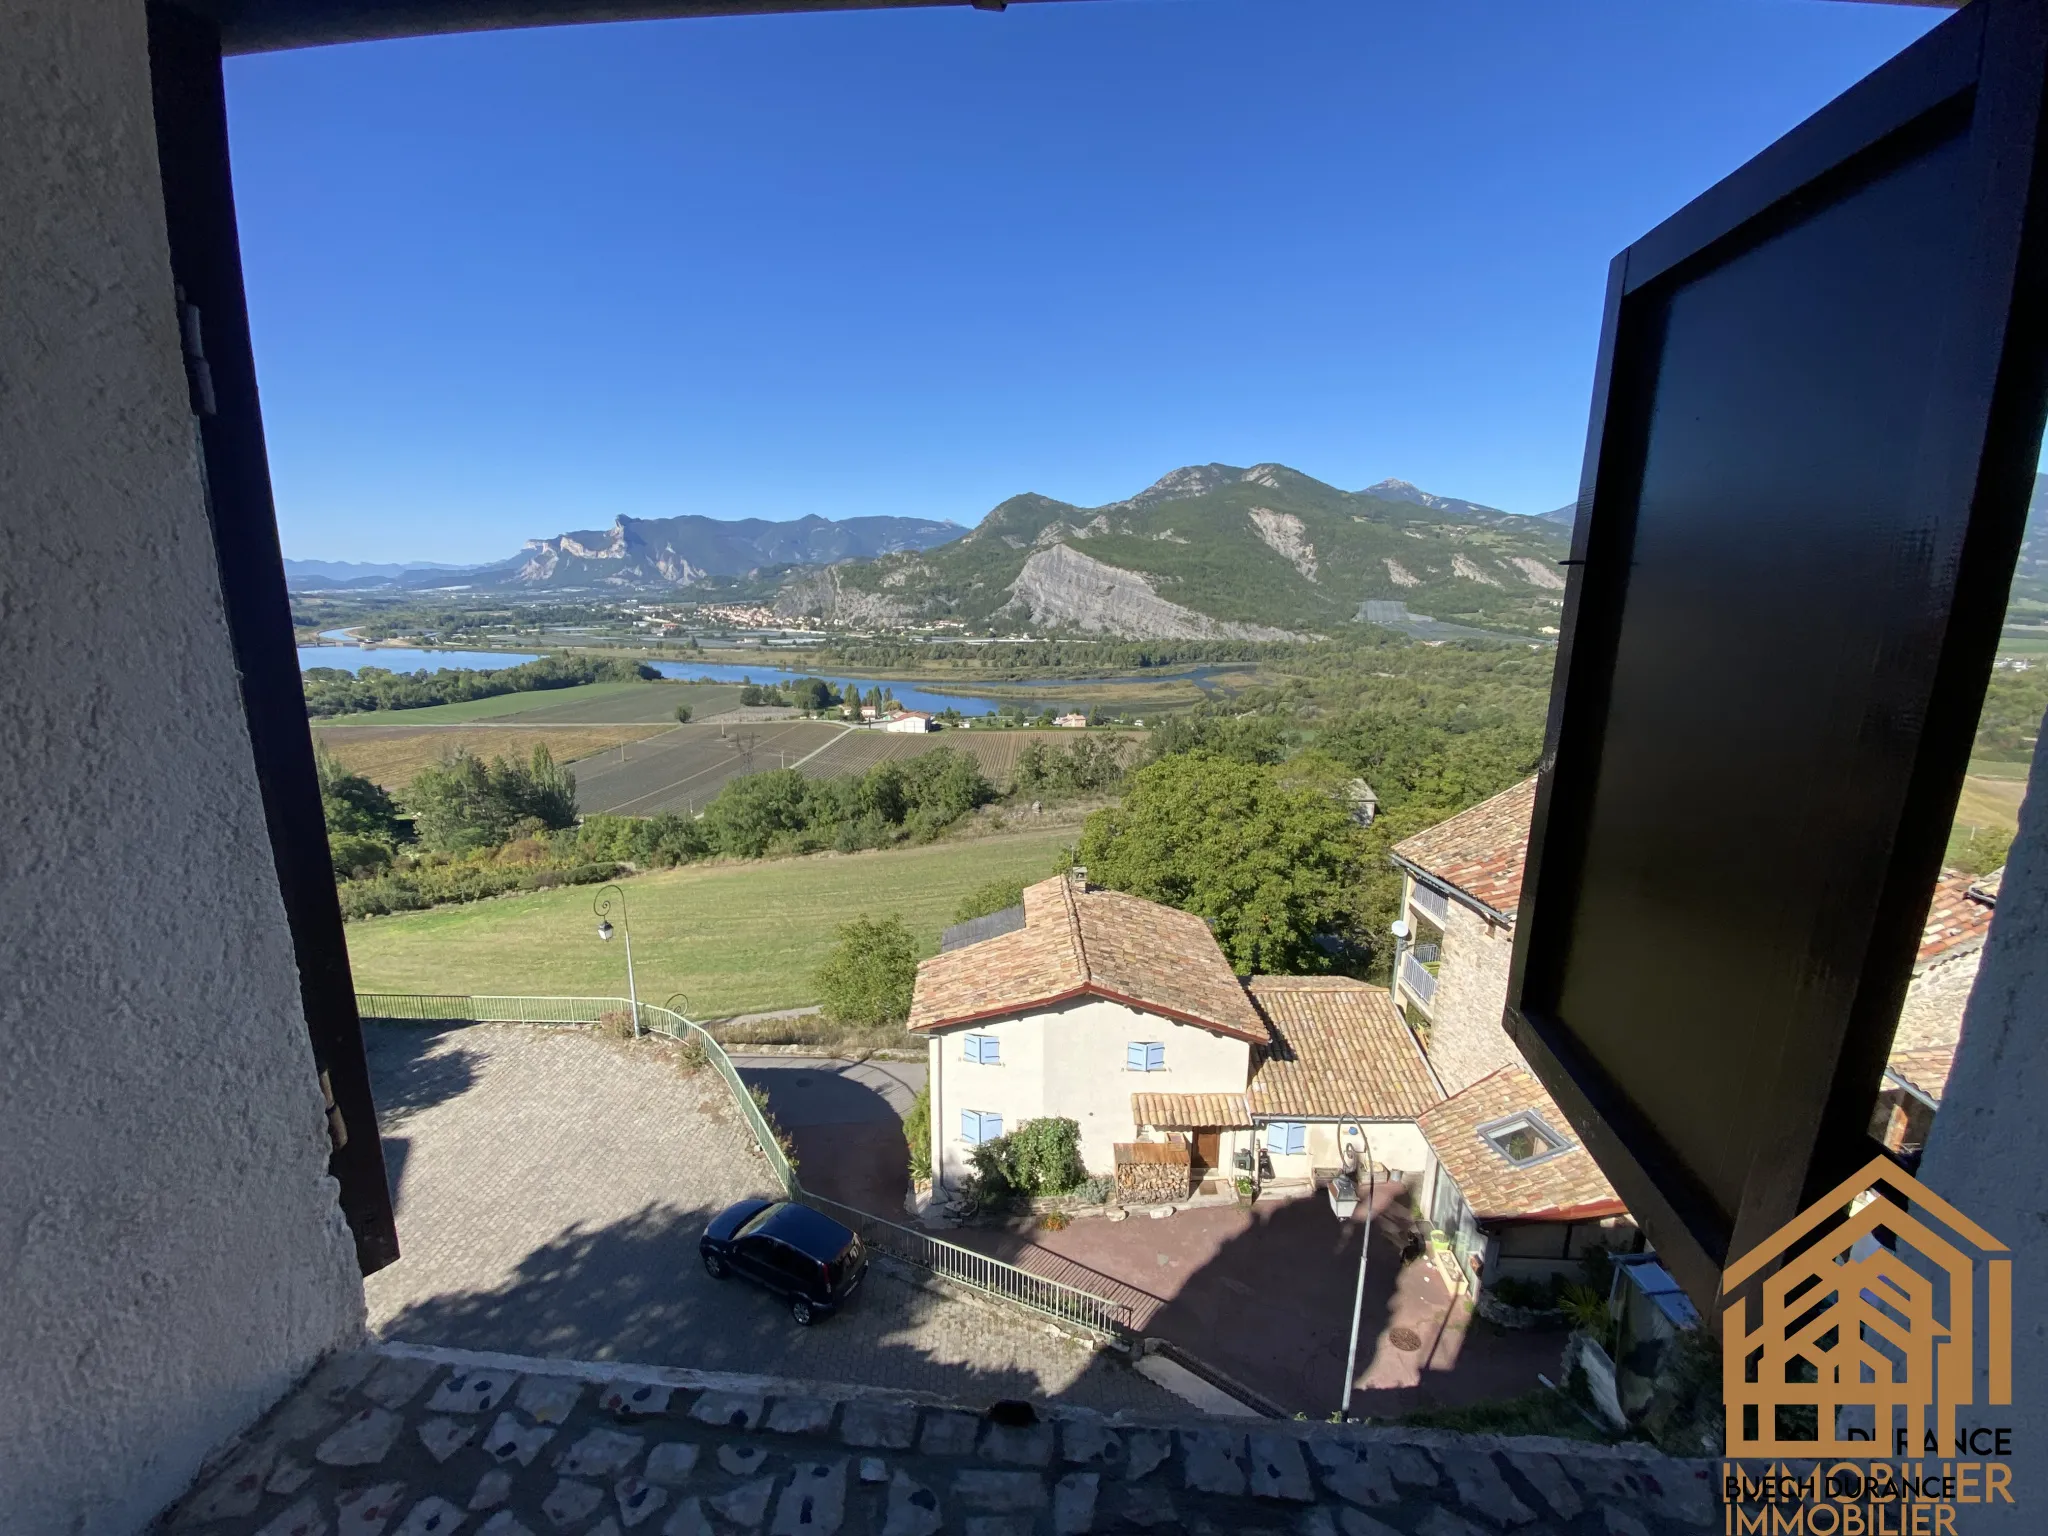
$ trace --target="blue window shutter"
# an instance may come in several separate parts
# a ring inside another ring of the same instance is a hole
[[[1306,1124],[1291,1124],[1288,1126],[1287,1151],[1291,1154],[1305,1153],[1306,1131]]]
[[[1147,1044],[1146,1049],[1146,1070],[1150,1071],[1163,1070],[1164,1064],[1164,1044]]]
[[[1000,1059],[1000,1049],[998,1037],[990,1035],[982,1037],[982,1062],[991,1064],[998,1063]]]
[[[1132,1043],[1127,1046],[1127,1068],[1141,1071],[1146,1069],[1146,1047],[1140,1043]]]
[[[961,1111],[961,1134],[963,1139],[971,1144],[978,1144],[981,1140],[981,1117],[976,1111],[965,1110]]]
[[[1269,1123],[1266,1128],[1266,1144],[1268,1152],[1274,1154],[1284,1154],[1286,1150],[1286,1126],[1279,1123]]]
[[[984,1114],[982,1118],[983,1140],[993,1140],[1003,1135],[1003,1124],[1001,1116],[997,1114]]]

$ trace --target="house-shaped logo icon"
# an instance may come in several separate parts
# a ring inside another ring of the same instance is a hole
[[[2011,1260],[2006,1246],[1887,1159],[1879,1157],[1731,1265],[1724,1274],[1723,1348],[1726,1454],[1733,1457],[1885,1456],[1902,1444],[1917,1458],[1933,1436],[1934,1454],[1947,1455],[1955,1442],[1957,1408],[1972,1404],[1980,1363],[1990,1406],[2011,1402]]]

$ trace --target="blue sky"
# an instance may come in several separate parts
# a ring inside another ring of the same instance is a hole
[[[1126,496],[1181,463],[1280,461],[1350,489],[1389,476],[1516,511],[1541,512],[1575,496],[1606,265],[1615,252],[1926,30],[1940,13],[1809,0],[1527,0],[1399,6],[1350,0],[1091,0],[1081,3],[672,22],[473,35],[239,58],[227,70],[237,193],[271,459],[286,553],[303,558],[481,560],[510,554],[522,539],[634,516],[918,515],[968,522],[1026,489],[1087,505]]]

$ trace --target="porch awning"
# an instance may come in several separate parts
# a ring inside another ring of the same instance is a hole
[[[1209,1093],[1205,1094],[1137,1093],[1132,1095],[1133,1123],[1161,1130],[1189,1130],[1219,1128],[1248,1128],[1251,1124],[1244,1094]]]

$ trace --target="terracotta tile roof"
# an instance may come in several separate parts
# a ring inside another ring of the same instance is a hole
[[[920,962],[909,1024],[911,1031],[934,1029],[1091,995],[1125,1003],[1256,1044],[1266,1043],[1268,1031],[1202,918],[1118,892],[1077,889],[1067,877],[1054,877],[1024,890],[1024,927]]]
[[[1520,1218],[1592,1217],[1623,1213],[1624,1205],[1538,1079],[1523,1067],[1509,1066],[1498,1070],[1426,1112],[1418,1122],[1433,1151],[1457,1184],[1475,1217],[1483,1221]],[[1571,1146],[1564,1152],[1519,1169],[1479,1133],[1479,1126],[1531,1110]]]
[[[1944,1096],[1947,1081],[1953,1068],[1956,1045],[1952,1044],[1893,1051],[1888,1062],[1888,1074],[1910,1086],[1938,1104]]]
[[[1537,782],[1534,777],[1393,846],[1394,857],[1457,889],[1491,911],[1512,917],[1518,907]]]
[[[1990,925],[2001,871],[1982,878],[1952,870],[1944,870],[1938,878],[1917,956],[1917,963],[1923,965],[1947,953],[1981,945]]]
[[[1416,1040],[1393,1006],[1386,989],[1342,978],[1272,976],[1252,978],[1247,987],[1272,1032],[1272,1043],[1255,1053],[1252,1080],[1245,1099],[1254,1116],[1277,1118],[1346,1118],[1414,1120],[1444,1098]]]
[[[1133,1124],[1161,1130],[1188,1130],[1225,1127],[1249,1127],[1251,1123],[1244,1095],[1217,1093],[1136,1093],[1132,1095]]]

